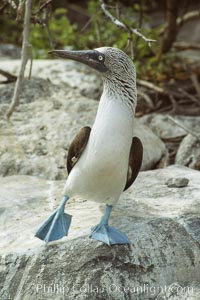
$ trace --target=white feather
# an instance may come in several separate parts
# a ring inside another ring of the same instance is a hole
[[[132,131],[133,117],[133,112],[123,99],[111,96],[109,96],[105,91],[102,95],[94,124],[90,136],[88,143],[82,155],[69,174],[64,190],[65,194],[71,197],[77,196],[89,200],[111,204],[117,201],[125,187],[128,169],[129,156],[133,133]]]

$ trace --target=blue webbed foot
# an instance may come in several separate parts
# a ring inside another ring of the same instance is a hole
[[[69,198],[65,196],[64,196],[62,200],[61,205],[55,211],[40,227],[37,231],[35,235],[37,237],[40,239],[45,241],[46,243],[60,239],[64,236],[67,236],[71,221],[72,216],[68,214],[64,213],[64,207],[66,203]]]
[[[127,236],[123,233],[113,227],[109,226],[108,223],[109,217],[112,209],[112,205],[107,205],[105,213],[101,221],[96,227],[92,229],[92,233],[91,233],[90,237],[99,241],[101,241],[109,245],[118,244],[130,244],[130,242]]]
[[[99,241],[101,241],[109,245],[118,244],[130,244],[130,242],[127,236],[123,233],[113,227],[106,225],[102,225],[98,224],[91,234],[90,237]]]

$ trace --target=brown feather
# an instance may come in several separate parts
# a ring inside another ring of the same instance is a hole
[[[91,128],[87,126],[82,128],[81,128],[73,140],[69,148],[67,159],[67,167],[68,175],[80,157],[84,150],[88,142],[90,134]]]
[[[135,180],[138,174],[141,167],[143,155],[143,147],[141,142],[139,138],[135,137],[133,137],[130,151],[129,160],[129,165],[127,177],[127,181],[125,186],[124,191],[130,187]]]

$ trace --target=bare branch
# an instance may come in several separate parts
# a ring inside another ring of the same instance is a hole
[[[159,61],[162,55],[163,54],[167,52],[171,49],[172,45],[176,38],[177,32],[177,26],[176,22],[178,14],[178,2],[173,0],[168,0],[166,1],[167,11],[166,15],[167,23],[166,29],[165,31],[161,45],[161,46],[157,54],[157,58]]]
[[[173,48],[174,48],[180,51],[187,50],[200,50],[200,44],[194,43],[180,42],[177,42],[173,43]]]
[[[181,17],[177,18],[176,23],[177,27],[179,27],[183,25],[185,23],[193,19],[200,18],[200,10],[191,11],[185,14]],[[161,29],[159,33],[162,35],[165,31],[167,27],[167,25],[166,23],[162,29]]]
[[[188,133],[190,134],[198,140],[200,140],[200,135],[197,134],[199,133],[195,133],[191,130],[187,128],[182,124],[178,121],[173,118],[172,116],[168,115],[168,118],[174,123],[178,126],[183,129]]]
[[[15,108],[19,103],[19,95],[21,87],[22,79],[23,81],[24,73],[25,69],[28,58],[29,40],[30,23],[31,5],[31,0],[26,0],[25,11],[24,21],[23,40],[21,58],[21,64],[19,73],[15,86],[13,98],[10,106],[6,114],[6,117],[9,118],[12,114]]]
[[[49,6],[52,2],[54,0],[49,0],[47,1],[41,5],[39,9],[35,12],[34,11],[33,16],[37,15],[38,14],[43,10]]]
[[[142,91],[138,89],[137,92],[137,94],[143,98],[147,104],[149,108],[153,109],[154,108],[154,104],[152,100],[147,93],[145,93]]]
[[[171,113],[174,114],[176,113],[177,109],[177,103],[173,95],[171,93],[169,96],[169,100],[170,100],[172,104],[172,108]]]
[[[130,31],[129,34],[126,47],[125,49],[126,49],[130,48],[131,56],[132,60],[134,58],[134,54],[133,43],[132,33]]]
[[[143,0],[140,0],[140,10],[138,22],[138,28],[141,28],[142,26],[144,14],[143,16]]]
[[[145,87],[150,89],[158,93],[169,96],[172,95],[178,98],[182,98],[182,94],[179,93],[175,91],[166,89],[167,88],[162,88],[158,86],[157,86],[151,82],[143,80],[141,80],[137,79],[137,84],[138,84]]]
[[[28,79],[31,79],[32,73],[33,59],[33,50],[31,45],[30,44],[29,51],[29,55],[28,56],[30,60],[30,65]]]
[[[147,38],[141,33],[138,30],[128,26],[128,25],[124,23],[115,17],[107,10],[105,2],[103,0],[99,0],[100,5],[105,15],[118,27],[123,29],[129,33],[132,33],[138,36],[144,40],[144,41],[148,43],[149,47],[150,46],[152,42],[156,42],[156,40],[151,39]]]
[[[143,0],[141,0],[139,1],[140,5],[139,17],[138,19],[137,26],[138,28],[142,28],[143,16]],[[137,36],[135,41],[135,45],[137,46],[139,41],[139,36]],[[136,50],[137,52],[137,48],[136,46]]]
[[[85,31],[87,28],[95,18],[96,18],[100,11],[100,10],[101,9],[97,10],[96,14],[90,17],[89,19],[85,24],[81,30],[81,32]]]
[[[5,84],[13,82],[17,80],[17,77],[16,76],[9,73],[5,71],[0,69],[0,74],[8,79],[5,81],[0,81],[1,84]]]
[[[105,15],[118,27],[120,27],[126,30],[127,31],[129,31],[129,27],[116,18],[106,9],[106,5],[103,0],[99,0],[101,7]]]
[[[157,86],[150,82],[142,80],[137,79],[137,83],[142,86],[149,88],[159,93],[166,94],[166,91],[162,88]]]
[[[196,74],[192,73],[190,77],[192,82],[199,97],[200,99],[200,87],[197,76]]]
[[[0,13],[3,13],[4,9],[8,6],[8,2],[5,2],[0,8]]]
[[[83,16],[89,17],[89,15],[87,9],[85,9],[82,7],[79,6],[81,5],[71,4],[68,2],[68,7],[71,11],[72,10],[77,13]]]
[[[53,51],[54,47],[54,44],[51,32],[49,26],[49,11],[47,7],[46,6],[45,13],[44,25],[47,31],[49,41],[50,45],[50,47]]]
[[[115,10],[116,8],[116,13],[118,20],[120,18],[121,12],[121,7],[119,6],[119,2],[117,2],[116,5]]]
[[[200,16],[200,10],[196,11],[191,11],[185,14],[181,17],[177,19],[177,26],[181,26],[186,22],[192,19],[199,18]]]
[[[158,93],[169,96],[172,95],[177,98],[182,99],[183,95],[182,93],[177,93],[179,92],[170,89],[169,91],[167,88],[164,88],[157,86],[151,82],[143,80],[141,80],[137,79],[137,84],[141,85],[142,86],[150,89]]]
[[[17,5],[16,5],[15,1],[11,0],[7,0],[7,1],[13,9],[17,9]]]
[[[185,96],[193,102],[197,104],[199,107],[200,105],[200,100],[199,100],[193,95],[192,95],[181,88],[177,89]]]
[[[25,0],[19,0],[19,2],[17,10],[17,16],[16,20],[18,20],[18,21],[22,19],[23,13],[24,8]]]

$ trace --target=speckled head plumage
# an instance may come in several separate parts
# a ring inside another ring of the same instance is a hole
[[[135,77],[135,68],[133,63],[129,56],[121,50],[117,48],[107,47],[102,47],[100,48],[94,49],[99,53],[99,57],[103,56],[101,60],[107,69],[107,71],[103,73],[103,76],[108,77],[114,77],[121,78],[122,76],[126,76]]]
[[[116,48],[108,47],[103,47],[95,49],[103,57],[102,61],[107,69],[107,72],[102,73],[102,77],[104,82],[104,84],[107,89],[109,93],[117,93],[127,97],[129,100],[130,104],[134,102],[136,106],[137,95],[136,90],[136,74],[135,67],[132,61],[128,55],[121,50]]]
[[[117,48],[107,47],[103,47],[92,50],[71,51],[63,50],[54,50],[49,52],[57,56],[78,61],[87,65],[99,72],[104,82],[104,87],[107,91],[109,93],[117,94],[121,95],[122,99],[128,99],[127,103],[135,108],[137,96],[136,91],[136,74],[135,67],[132,61],[128,55],[121,50]]]

